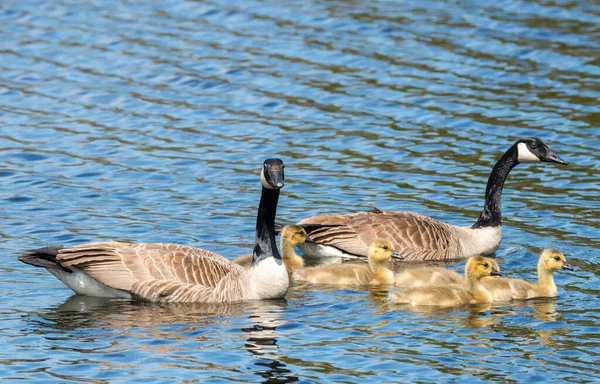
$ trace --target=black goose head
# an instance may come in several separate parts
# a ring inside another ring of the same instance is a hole
[[[261,182],[264,188],[271,189],[281,189],[284,185],[284,170],[285,166],[282,160],[277,158],[269,158],[264,161],[263,166],[261,173]]]
[[[541,139],[534,137],[530,137],[528,138],[523,138],[518,140],[516,144],[517,150],[517,159],[519,163],[547,162],[565,165],[568,164],[552,151]]]

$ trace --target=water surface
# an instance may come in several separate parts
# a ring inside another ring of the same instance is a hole
[[[0,376],[4,380],[108,382],[236,381],[240,382],[497,381],[597,381],[600,331],[599,185],[600,10],[594,2],[545,1],[477,2],[437,1],[401,2],[377,1],[205,1],[123,2],[103,0],[84,2],[9,1],[0,4],[0,250],[5,260],[0,268]],[[485,184],[493,163],[518,137],[538,135],[569,163],[568,168],[545,164],[519,166],[509,175],[503,199],[504,237],[497,256],[506,275],[533,279],[538,252],[545,247],[560,248],[577,271],[557,274],[560,298],[450,310],[413,310],[386,304],[385,292],[294,285],[284,300],[216,306],[194,305],[169,306],[77,297],[47,272],[17,262],[16,255],[24,249],[49,244],[71,245],[108,239],[189,244],[233,257],[250,251],[260,187],[257,176],[263,159],[276,155],[286,161],[286,179],[277,219],[290,223],[315,214],[355,212],[368,209],[369,202],[386,209],[415,211],[462,226],[473,223],[482,207]]]

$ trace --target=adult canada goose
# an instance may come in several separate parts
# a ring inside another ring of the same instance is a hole
[[[486,258],[478,255],[469,258],[465,268],[465,275],[466,281],[461,284],[453,284],[436,286],[414,287],[408,287],[400,288],[389,293],[388,297],[392,302],[408,304],[415,306],[438,306],[451,307],[467,304],[488,303],[493,301],[492,296],[483,286],[480,280],[486,276],[501,275],[495,269],[490,261]]]
[[[465,283],[465,279],[464,276],[452,270],[440,267],[421,267],[413,268],[407,267],[407,268],[396,274],[394,280],[396,286],[414,287],[434,285],[461,284]],[[495,260],[490,258],[488,260],[492,266],[496,271],[500,272],[500,268],[498,264]],[[496,275],[483,278],[486,279],[496,279]]]
[[[304,229],[297,225],[289,225],[284,227],[280,234],[281,256],[289,274],[296,270],[304,267],[304,260],[295,252],[294,247],[299,244],[304,243],[306,239],[306,233]],[[252,264],[252,260],[253,254],[241,256],[233,260],[233,262],[245,268],[250,268]]]
[[[332,264],[300,269],[294,272],[292,275],[294,281],[303,281],[315,284],[348,285],[368,285],[393,284],[393,272],[388,268],[387,263],[391,258],[403,259],[394,249],[392,244],[385,240],[376,240],[368,247],[368,265],[362,264]]]
[[[302,220],[298,224],[304,227],[312,240],[300,246],[306,258],[366,256],[367,245],[377,238],[389,240],[406,260],[436,260],[462,258],[477,254],[488,255],[493,254],[499,246],[501,239],[501,196],[504,183],[511,169],[521,163],[544,162],[566,164],[538,138],[521,138],[512,145],[497,162],[489,176],[485,196],[484,208],[475,224],[471,226],[454,226],[417,213],[380,210],[350,214],[316,216]]]
[[[492,294],[494,301],[508,301],[512,299],[529,299],[539,297],[553,297],[557,296],[557,288],[554,281],[553,272],[560,270],[574,270],[566,261],[565,257],[560,251],[552,249],[546,249],[541,253],[538,264],[538,283],[533,284],[521,279],[492,279],[486,278],[482,279],[483,286]]]
[[[246,269],[215,253],[204,250],[176,244],[134,244],[111,241],[79,245],[71,248],[51,247],[28,251],[19,257],[22,262],[45,268],[78,294],[103,297],[134,298],[164,302],[204,302],[211,303],[274,298],[283,297],[288,289],[289,278],[276,247],[274,227],[274,222],[280,190],[284,184],[284,163],[279,159],[266,159],[261,172],[262,193],[256,223],[256,242],[251,269]]]

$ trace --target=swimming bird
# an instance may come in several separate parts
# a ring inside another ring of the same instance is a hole
[[[558,291],[554,281],[553,272],[561,270],[568,270],[573,271],[573,269],[567,262],[564,255],[560,251],[552,249],[545,249],[541,254],[538,263],[538,282],[534,284],[521,279],[490,279],[486,278],[482,279],[483,286],[492,294],[494,301],[508,301],[514,299],[529,299],[539,297],[557,297]]]
[[[387,263],[391,258],[402,259],[402,256],[394,250],[393,245],[389,242],[385,240],[374,240],[368,249],[368,265],[362,264],[332,264],[300,269],[291,274],[294,281],[303,281],[315,284],[346,285],[368,285],[393,284],[393,272],[388,268]]]
[[[280,243],[282,260],[290,274],[296,270],[304,267],[304,260],[295,252],[294,247],[297,245],[305,242],[307,236],[305,230],[301,227],[297,225],[289,225],[284,227],[280,234]],[[245,268],[250,268],[252,264],[252,254],[241,256],[233,260],[233,262]]]
[[[460,284],[452,284],[435,286],[413,287],[403,287],[390,292],[388,296],[389,300],[395,303],[409,304],[413,306],[429,306],[452,307],[467,304],[488,303],[493,301],[492,295],[483,286],[480,281],[483,277],[492,275],[501,275],[495,269],[489,259],[479,255],[470,257],[465,268],[465,277],[466,281]]]
[[[394,284],[397,286],[414,287],[436,285],[459,284],[465,283],[465,277],[453,270],[440,267],[421,267],[413,268],[407,267],[407,268],[397,273],[394,278]],[[500,272],[500,268],[498,264],[494,259],[488,258],[488,260],[492,266],[496,271]],[[497,276],[489,276],[484,279],[495,279]]]
[[[376,238],[389,240],[406,260],[438,260],[462,258],[477,254],[488,255],[493,254],[499,246],[502,232],[501,219],[501,197],[504,184],[509,172],[520,163],[545,162],[567,165],[540,138],[520,138],[502,155],[493,168],[486,187],[484,208],[475,224],[471,226],[454,226],[417,213],[407,212],[398,212],[376,209],[374,211],[351,214],[315,216],[302,220],[298,224],[304,227],[312,240],[299,246],[305,256],[310,258],[333,257],[365,257],[368,245]]]
[[[49,247],[28,251],[18,257],[22,262],[46,269],[78,294],[103,297],[134,298],[157,302],[197,302],[218,303],[283,297],[287,291],[289,283],[288,273],[276,248],[274,222],[280,190],[284,184],[284,163],[279,159],[273,158],[264,161],[260,176],[262,191],[256,223],[256,240],[251,269],[246,269],[213,252],[182,245],[157,243],[128,243],[112,241],[84,244],[69,248]]]

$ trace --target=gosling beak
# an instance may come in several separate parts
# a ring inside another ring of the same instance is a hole
[[[490,276],[502,276],[502,275],[499,271],[494,268],[492,268],[492,272],[491,270]]]
[[[402,255],[397,251],[392,251],[391,257],[395,259],[402,260],[404,259]]]
[[[541,161],[546,162],[555,163],[563,165],[567,165],[567,162],[566,162],[553,152],[554,151],[549,150],[547,154],[544,158],[541,158]]]
[[[574,271],[574,269],[570,264],[566,263],[562,266],[562,268],[560,269],[565,270]]]

